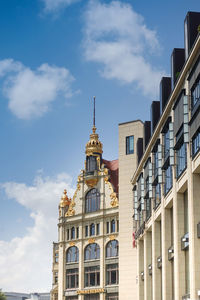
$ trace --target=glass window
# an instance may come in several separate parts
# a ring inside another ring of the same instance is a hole
[[[109,222],[106,222],[106,232],[109,233],[110,231],[109,229],[110,225],[109,227]]]
[[[99,259],[100,257],[100,248],[98,244],[94,243],[91,244],[90,243],[87,247],[86,245],[85,252],[85,260],[90,260]]]
[[[88,212],[92,212],[96,211],[100,209],[100,194],[98,190],[94,188],[95,189],[91,189],[87,194],[85,198],[85,211]]]
[[[133,154],[134,152],[134,136],[130,136],[126,137],[126,152],[127,156],[129,154]]]
[[[118,293],[114,293],[110,294],[107,294],[106,299],[107,300],[118,300]]]
[[[198,129],[197,133],[195,135],[192,139],[192,156],[193,156],[199,151],[200,147],[200,129]]]
[[[69,240],[69,229],[67,229],[67,240]]]
[[[100,233],[100,224],[98,224],[100,223],[96,224],[96,235],[99,235]]]
[[[155,187],[155,205],[154,206],[155,208],[160,204],[161,200],[161,184],[157,183],[157,185]]]
[[[117,220],[117,232],[119,232],[119,220]]]
[[[165,171],[165,186],[164,184],[165,189],[165,193],[166,195],[171,188],[172,188],[172,167],[169,165]]]
[[[154,156],[154,178],[156,178],[158,174],[158,151],[155,152],[153,158]]]
[[[111,233],[115,232],[115,220],[112,220],[111,223]]]
[[[67,263],[74,262],[78,262],[79,260],[79,251],[77,247],[75,246],[71,246],[73,247],[68,248],[66,258]]]
[[[106,284],[109,285],[118,284],[118,264],[110,264],[106,266]]]
[[[197,80],[197,81],[191,91],[191,104],[193,110],[194,107],[197,103],[198,102],[200,101],[200,76]]]
[[[59,255],[59,253],[57,252],[55,252],[55,263],[58,263]]]
[[[146,219],[148,219],[151,215],[151,200],[152,199],[148,198],[146,200]]]
[[[164,155],[165,159],[168,157],[170,148],[169,132],[169,128],[166,133],[164,135]]]
[[[58,272],[55,272],[54,275],[54,283],[57,284],[58,282]]]
[[[106,246],[106,256],[107,258],[112,257],[117,257],[118,255],[118,241],[116,240],[111,240],[113,241],[108,242]]]
[[[85,287],[95,286],[99,286],[100,284],[100,267],[98,266],[94,266],[90,267],[85,267]]]
[[[71,239],[75,239],[75,228],[73,226],[71,229]]]
[[[88,225],[86,225],[85,228],[85,237],[89,236],[88,235]]]
[[[76,237],[78,240],[79,236],[79,227],[77,227],[76,230]]]
[[[84,300],[99,300],[100,298],[100,294],[88,294],[90,295],[85,295],[84,298]]]
[[[67,289],[69,289],[78,288],[79,284],[79,277],[78,268],[74,268],[76,269],[67,269],[66,272],[66,285]]]
[[[181,144],[180,148],[177,150],[176,155],[177,166],[176,167],[177,176],[178,178],[185,169],[187,165],[187,159],[186,144],[184,143],[182,144]]]
[[[93,222],[90,226],[90,236],[96,235],[95,234],[95,225]]]
[[[97,170],[97,164],[96,157],[94,156],[87,156],[86,161],[86,171],[89,172],[94,172],[92,171]]]

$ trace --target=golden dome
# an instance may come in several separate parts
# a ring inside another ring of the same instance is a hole
[[[87,156],[94,155],[92,154],[97,153],[102,154],[103,152],[103,146],[101,142],[99,141],[99,137],[97,133],[96,134],[96,129],[95,124],[92,129],[93,133],[91,134],[90,135],[90,139],[86,145],[86,150],[85,152]]]
[[[63,207],[69,206],[70,202],[71,204],[71,200],[72,199],[68,198],[67,194],[67,190],[65,189],[64,189],[63,195],[62,195],[60,203],[60,207],[65,208]]]

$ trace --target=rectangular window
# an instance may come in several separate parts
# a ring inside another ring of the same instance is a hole
[[[118,293],[114,293],[110,294],[107,294],[106,299],[107,300],[118,300]]]
[[[76,230],[76,237],[78,240],[79,236],[79,227],[77,227]]]
[[[169,164],[168,166],[164,173],[165,175],[165,184],[164,186],[165,194],[169,193],[168,192],[172,187],[172,168]]]
[[[157,207],[161,202],[161,184],[157,183],[157,185],[155,187],[155,199],[154,208],[158,208]]]
[[[69,229],[67,229],[67,240],[69,240]]]
[[[151,214],[151,200],[152,199],[148,198],[146,200],[146,220],[148,220],[150,218]]]
[[[169,127],[167,131],[164,135],[164,155],[165,161],[169,156],[170,145],[169,132]]]
[[[88,237],[88,225],[86,225],[85,228],[85,237]]]
[[[94,266],[90,267],[85,267],[85,287],[98,286],[100,285],[100,266]]]
[[[106,284],[109,285],[113,285],[118,284],[118,264],[111,264],[106,266]]]
[[[126,137],[126,152],[127,156],[129,154],[133,154],[134,152],[134,136],[130,136]]]
[[[86,295],[84,296],[84,300],[99,300],[100,298],[100,294],[89,294],[91,295]]]
[[[177,177],[179,177],[185,169],[187,165],[187,157],[186,144],[184,143],[182,143],[176,153],[176,160],[177,164],[176,169]]]
[[[99,235],[100,233],[100,224],[98,224],[100,223],[96,224],[96,235]]]
[[[66,272],[66,285],[67,289],[79,288],[78,287],[79,283],[79,279],[78,268],[74,269],[67,269]]]
[[[110,225],[109,227],[109,222],[106,223],[107,231],[105,232],[109,233],[109,229]]]
[[[58,282],[58,272],[55,272],[54,275],[54,283],[57,284]]]
[[[200,127],[197,132],[192,139],[192,156],[193,156],[199,151],[200,147]]]
[[[57,252],[55,252],[55,263],[58,263],[59,253]]]
[[[191,91],[191,106],[192,110],[196,107],[194,106],[198,106],[200,102],[200,76],[195,83]]]
[[[158,149],[154,154],[154,180],[158,175]]]

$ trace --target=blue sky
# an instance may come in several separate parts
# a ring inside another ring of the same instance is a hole
[[[173,48],[184,47],[183,23],[187,11],[200,11],[199,0],[183,1],[128,1],[22,0],[0,0],[0,138],[1,142],[0,153],[0,181],[1,185],[0,194],[1,207],[0,212],[0,288],[6,291],[48,291],[51,287],[51,242],[57,238],[56,220],[58,202],[65,187],[72,196],[77,175],[84,165],[85,153],[85,145],[88,140],[92,124],[92,97],[96,95],[96,123],[99,135],[104,147],[104,158],[109,160],[118,158],[118,123],[136,119],[149,120],[151,101],[159,99],[158,87],[161,76],[170,74],[170,56]],[[33,275],[27,277],[27,272]]]

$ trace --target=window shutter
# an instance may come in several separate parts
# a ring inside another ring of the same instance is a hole
[[[188,124],[189,120],[188,105],[188,97],[186,96],[184,96],[183,101],[183,106],[184,120],[183,124],[184,138],[184,142],[187,143],[189,142],[189,126]]]
[[[138,214],[137,210],[138,206],[137,195],[137,188],[134,192],[134,218],[137,222],[138,218]]]
[[[162,146],[160,143],[158,146],[158,183],[162,183]]]
[[[152,164],[150,161],[149,166],[149,198],[152,198],[153,194],[152,196]]]
[[[174,165],[174,125],[171,121],[169,124],[169,135],[170,151],[170,165]]]

